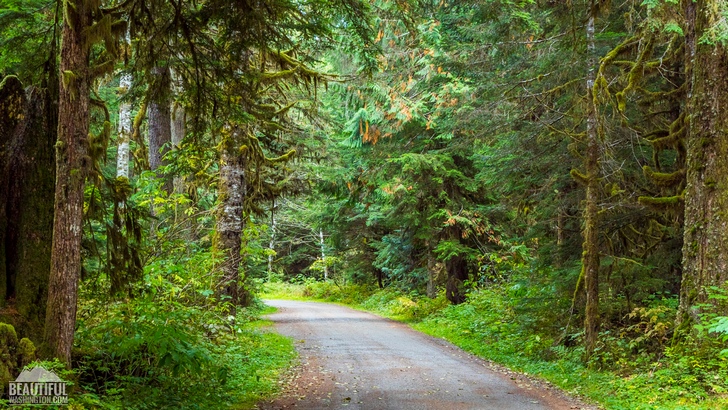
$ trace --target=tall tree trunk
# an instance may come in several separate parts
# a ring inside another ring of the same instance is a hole
[[[45,338],[51,354],[69,365],[76,318],[78,281],[81,268],[81,249],[84,183],[89,166],[88,147],[90,81],[89,66],[89,40],[86,33],[91,21],[90,2],[81,0],[72,4],[68,2],[64,3],[66,20],[63,27],[60,63],[61,82],[59,99],[58,130],[58,141],[56,145],[56,170],[55,203],[51,265],[46,316]]]
[[[465,302],[466,296],[462,288],[463,283],[468,280],[469,274],[466,260],[461,256],[454,256],[445,263],[448,276],[448,280],[446,286],[446,298],[453,304],[459,304]]]
[[[19,317],[11,322],[19,333],[36,341],[42,341],[46,312],[47,291],[51,260],[51,249],[53,226],[55,170],[54,145],[57,131],[57,115],[56,106],[49,90],[30,87],[22,121],[15,134],[15,146],[12,151],[13,161],[10,171],[10,192],[8,196],[8,233],[11,238],[7,241],[9,261],[8,271],[9,287],[6,296],[10,300],[14,300]]]
[[[185,109],[181,101],[173,101],[171,108],[171,122],[170,126],[171,134],[171,142],[174,149],[178,149],[181,145],[186,133],[186,114]],[[183,91],[182,81],[178,77],[173,70],[170,69],[171,84],[175,95],[179,96]],[[179,175],[175,175],[173,179],[173,184],[174,192],[178,194],[184,193],[184,181]]]
[[[324,271],[324,280],[328,280],[328,268],[326,264],[325,245],[324,240],[324,236],[322,228],[320,228],[319,233],[320,247],[321,251],[321,255]]]
[[[586,178],[586,200],[584,216],[583,275],[586,294],[585,321],[585,349],[587,359],[592,355],[598,338],[599,326],[599,268],[600,264],[598,244],[598,200],[599,178],[599,144],[597,132],[597,110],[594,92],[594,87],[596,72],[596,57],[594,37],[595,31],[595,16],[594,3],[592,0],[586,28],[587,42],[588,63],[586,84],[587,90],[587,129],[586,133],[587,145],[585,158]]]
[[[129,156],[130,142],[132,130],[132,124],[131,103],[128,101],[122,101],[119,105],[118,141],[116,177],[120,177],[129,178]],[[119,93],[121,97],[125,96],[131,87],[133,77],[129,74],[123,74],[120,79],[119,89]]]
[[[717,0],[686,0],[684,7],[687,20],[686,41],[686,57],[688,64],[689,85],[688,106],[689,119],[687,139],[687,187],[685,193],[685,218],[683,256],[683,268],[678,323],[697,318],[696,304],[708,302],[707,288],[722,285],[728,280],[728,178],[728,92],[728,53],[723,43],[709,44],[700,41],[712,22],[716,22],[723,18]]]
[[[236,126],[231,129],[229,134],[220,145],[221,155],[219,192],[220,210],[218,216],[216,246],[218,250],[222,252],[225,259],[221,267],[223,274],[223,294],[229,296],[233,307],[240,305],[246,306],[250,301],[245,287],[241,285],[240,270],[242,262],[241,249],[242,232],[244,225],[243,213],[246,192],[245,167],[245,155],[239,151],[243,131]]]
[[[432,299],[436,298],[438,291],[438,278],[440,277],[440,273],[442,269],[442,265],[436,260],[431,251],[427,255],[427,263],[428,279],[426,291],[428,297]]]
[[[10,184],[11,180],[14,138],[18,126],[24,114],[25,102],[25,97],[22,84],[16,76],[7,76],[0,83],[0,296],[0,306],[5,306],[12,291],[12,279],[8,268],[13,265],[11,253],[7,246],[11,241],[9,237],[9,226],[12,222],[7,213],[7,209],[12,205]]]
[[[268,266],[268,272],[269,278],[273,273],[273,254],[275,250],[276,221],[275,218],[275,207],[276,209],[275,199],[273,199],[271,209],[271,229],[269,245]]]
[[[556,254],[554,260],[554,267],[561,268],[566,258],[564,256],[565,251],[564,247],[565,235],[565,219],[566,207],[562,204],[560,204],[557,209],[556,226]],[[559,202],[563,202],[563,196],[559,195]]]
[[[170,95],[171,80],[169,67],[165,67],[157,66],[152,69],[152,76],[153,80],[151,85],[149,102],[147,108],[147,116],[149,132],[149,164],[151,170],[156,171],[162,166],[167,165],[163,158],[169,150],[172,136],[171,124]],[[166,179],[163,188],[167,193],[171,193],[172,189],[172,182]],[[157,175],[161,176],[159,170]]]

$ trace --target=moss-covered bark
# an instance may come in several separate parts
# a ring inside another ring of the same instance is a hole
[[[0,313],[0,319],[13,325],[18,332],[35,340],[40,340],[43,334],[48,278],[50,267],[50,251],[53,215],[54,165],[55,118],[57,114],[48,91],[30,87],[26,93],[17,79],[9,78],[2,84],[0,111],[3,141],[2,146],[1,190],[2,203],[0,207],[0,261],[0,303],[4,308]]]
[[[582,272],[586,294],[585,318],[584,322],[585,334],[585,348],[587,359],[593,352],[598,338],[599,326],[599,274],[600,260],[598,242],[598,225],[599,221],[598,196],[600,174],[599,169],[599,144],[597,130],[597,110],[594,92],[596,59],[595,48],[595,19],[592,1],[592,6],[589,10],[589,14],[587,26],[587,44],[588,48],[587,69],[587,128],[586,132],[587,146],[584,161],[586,172],[586,195],[584,217],[584,239],[582,263]]]
[[[8,267],[8,287],[6,293],[7,300],[14,300],[14,306],[17,311],[17,318],[11,321],[19,333],[37,341],[42,338],[45,319],[48,280],[50,271],[51,249],[53,223],[55,171],[54,144],[56,135],[55,122],[56,114],[53,102],[47,91],[31,87],[28,91],[24,117],[15,134],[16,143],[13,152],[7,210],[8,220],[8,234],[13,238],[8,243],[8,260],[13,262]]]
[[[150,169],[154,171],[161,167],[167,165],[163,158],[170,148],[172,135],[171,124],[171,79],[169,67],[155,67],[151,69],[152,81],[150,88],[149,102],[147,108],[147,112],[149,131],[149,161]],[[164,186],[165,192],[172,193],[172,180],[166,180]]]
[[[89,65],[91,40],[88,36],[94,2],[87,0],[80,0],[73,2],[64,2],[64,22],[60,62],[61,82],[59,102],[58,129],[58,140],[56,144],[56,173],[55,200],[51,268],[46,316],[45,337],[49,350],[49,354],[69,364],[76,320],[78,282],[81,269],[81,252],[83,201],[85,178],[90,165],[88,150],[90,84],[92,76]]]
[[[241,149],[243,130],[236,126],[227,133],[220,145],[220,159],[219,210],[217,222],[217,230],[215,243],[217,250],[221,251],[225,259],[221,267],[223,275],[223,286],[222,293],[230,297],[230,301],[234,306],[241,305],[245,306],[249,304],[250,298],[240,277],[240,270],[242,262],[241,249],[242,231],[244,227],[244,204],[247,186],[245,176],[245,156]]]
[[[11,239],[7,237],[9,219],[7,213],[7,206],[9,202],[10,186],[10,177],[12,156],[11,152],[14,144],[14,136],[24,114],[25,102],[25,96],[21,82],[14,75],[3,79],[0,85],[0,297],[0,306],[5,307],[7,300],[7,291],[9,278],[7,273],[8,265],[6,244]]]
[[[685,221],[683,255],[683,274],[678,322],[694,316],[695,305],[708,301],[707,287],[724,285],[728,277],[728,94],[728,51],[722,42],[711,44],[709,30],[712,24],[721,19],[719,2],[714,0],[686,1],[684,5],[688,22],[686,36],[687,58],[690,62],[691,85],[689,93],[689,126],[687,138],[687,187],[685,193]]]

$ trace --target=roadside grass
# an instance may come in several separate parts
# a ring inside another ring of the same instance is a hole
[[[583,349],[577,346],[567,347],[556,343],[547,333],[535,331],[521,323],[525,320],[514,308],[513,303],[502,290],[484,289],[471,293],[468,302],[455,306],[450,305],[442,293],[435,299],[415,297],[390,289],[381,290],[364,286],[339,286],[330,282],[309,282],[302,284],[266,283],[261,286],[261,298],[323,301],[339,303],[410,324],[413,328],[427,334],[445,339],[469,352],[517,371],[542,378],[571,394],[582,397],[607,409],[622,410],[673,410],[728,409],[725,365],[709,366],[688,352],[668,351],[665,356],[655,362],[640,366],[633,365],[631,370],[612,365],[588,367],[582,361]],[[610,357],[605,352],[602,357]]]
[[[64,379],[73,381],[68,407],[73,410],[92,409],[252,409],[259,402],[273,397],[279,392],[281,375],[292,366],[297,356],[292,340],[269,329],[271,322],[260,318],[262,314],[273,313],[275,308],[259,306],[239,311],[235,326],[221,326],[222,322],[196,328],[190,325],[185,329],[177,328],[169,311],[155,312],[145,308],[145,313],[155,320],[146,321],[139,317],[134,317],[134,323],[115,323],[97,328],[82,334],[82,349],[78,349],[79,360],[77,368],[67,372]],[[119,337],[109,344],[109,334],[120,333],[127,326],[131,326],[143,342],[137,346],[134,338]],[[188,317],[197,320],[206,318],[196,312]],[[178,306],[178,312],[186,308]]]
[[[289,368],[297,356],[291,339],[268,330],[264,328],[270,325],[269,321],[259,320],[250,323],[249,327],[252,331],[240,339],[240,343],[236,344],[237,349],[228,350],[221,359],[238,364],[232,367],[230,389],[235,392],[235,404],[231,408],[238,409],[252,409],[256,403],[272,397],[280,391],[279,381],[282,373]]]

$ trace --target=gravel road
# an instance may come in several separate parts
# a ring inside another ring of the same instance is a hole
[[[381,317],[332,304],[308,302],[271,300],[266,303],[279,309],[276,313],[269,315],[279,333],[294,338],[300,357],[301,365],[288,376],[283,395],[271,402],[259,403],[259,409],[324,409],[331,408],[354,409],[442,409],[449,410],[472,409],[526,410],[549,409],[588,409],[592,408],[564,395],[559,391],[544,384],[481,360],[444,341],[417,332],[405,325]]]

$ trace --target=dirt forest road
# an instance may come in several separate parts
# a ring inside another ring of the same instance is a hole
[[[592,408],[527,378],[504,370],[477,358],[446,342],[415,331],[403,324],[337,305],[324,303],[273,300],[265,302],[280,309],[267,317],[274,322],[277,331],[294,339],[299,352],[301,365],[289,377],[282,396],[271,402],[259,403],[259,409],[370,409],[374,410],[429,409],[459,410],[464,409],[532,410],[541,409],[588,409]]]

